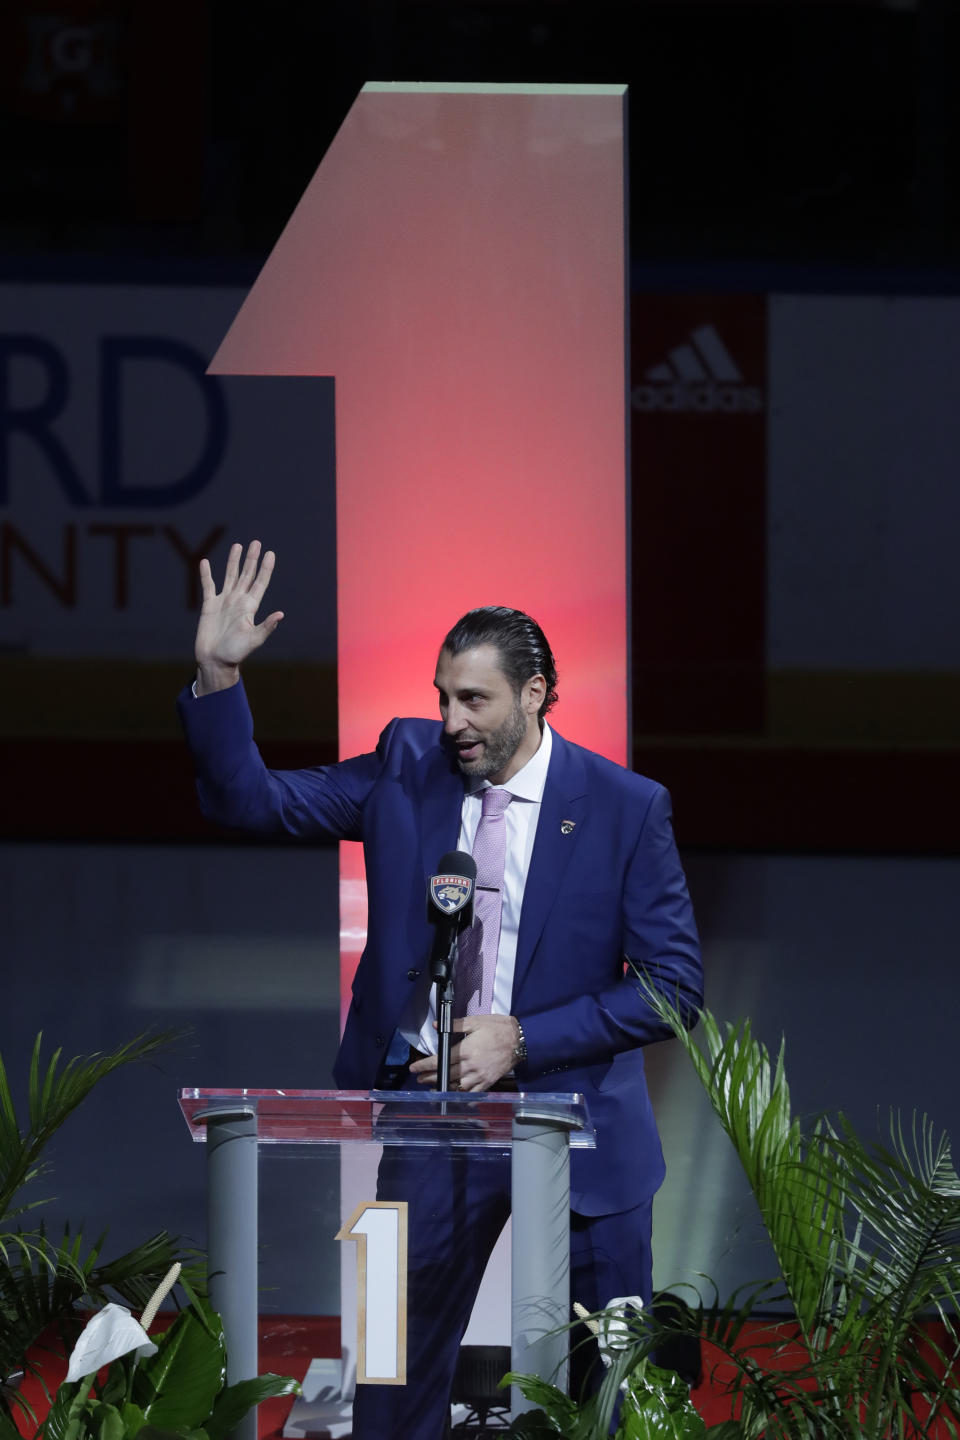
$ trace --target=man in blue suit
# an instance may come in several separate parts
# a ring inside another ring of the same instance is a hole
[[[444,852],[473,849],[486,790],[504,790],[506,838],[500,913],[490,989],[480,1011],[458,1018],[450,1071],[453,1088],[479,1092],[496,1087],[583,1092],[597,1131],[597,1150],[573,1152],[571,1169],[571,1293],[591,1310],[617,1294],[651,1295],[651,1200],[663,1177],[663,1160],[644,1076],[643,1047],[669,1034],[641,996],[630,961],[693,1019],[702,999],[699,946],[686,884],[672,835],[669,798],[662,787],[562,738],[545,720],[556,697],[556,669],[543,631],[523,612],[488,606],[464,616],[442,641],[435,677],[441,720],[393,719],[382,733],[376,751],[332,766],[291,772],[268,772],[256,748],[238,666],[277,628],[281,612],[255,622],[275,561],[254,542],[245,554],[233,546],[220,592],[202,561],[203,607],[196,640],[197,680],[179,699],[204,814],[221,823],[265,833],[363,842],[369,898],[369,928],[334,1073],[338,1086],[351,1089],[436,1083],[436,1045],[428,960],[433,937],[425,913],[426,881]],[[409,1320],[408,1365],[418,1384],[405,1387],[357,1387],[354,1436],[433,1440],[442,1433],[458,1346],[487,1257],[509,1209],[502,1181],[463,1175],[448,1274],[430,1253],[431,1297]],[[420,1192],[410,1218],[414,1266],[418,1231],[442,1228],[444,1197]]]

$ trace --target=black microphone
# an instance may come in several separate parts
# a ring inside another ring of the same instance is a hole
[[[469,853],[456,851],[441,856],[436,872],[429,877],[427,897],[427,918],[436,928],[431,958],[431,973],[434,979],[446,979],[453,956],[457,935],[473,923],[473,907],[477,870],[476,862]]]

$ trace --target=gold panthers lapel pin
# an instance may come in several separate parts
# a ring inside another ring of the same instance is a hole
[[[565,836],[571,834],[575,827],[576,822],[566,819],[561,822],[561,833]]]

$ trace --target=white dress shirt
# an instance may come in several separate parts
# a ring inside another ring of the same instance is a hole
[[[500,936],[493,990],[492,1014],[510,1014],[520,917],[524,891],[534,844],[552,747],[552,736],[549,725],[544,721],[541,742],[535,754],[517,773],[497,788],[506,790],[514,797],[504,813],[506,828],[506,850]],[[399,1028],[404,1037],[422,1053],[436,1054],[437,1050],[435,990],[426,964],[425,981],[405,1009]],[[458,849],[471,854],[481,815],[483,790],[491,787],[489,780],[467,781],[462,807]],[[426,1019],[420,1023],[426,1005]]]

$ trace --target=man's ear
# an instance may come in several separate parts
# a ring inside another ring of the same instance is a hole
[[[542,675],[535,675],[528,680],[523,689],[521,698],[524,710],[529,714],[538,714],[546,695],[546,681]]]

